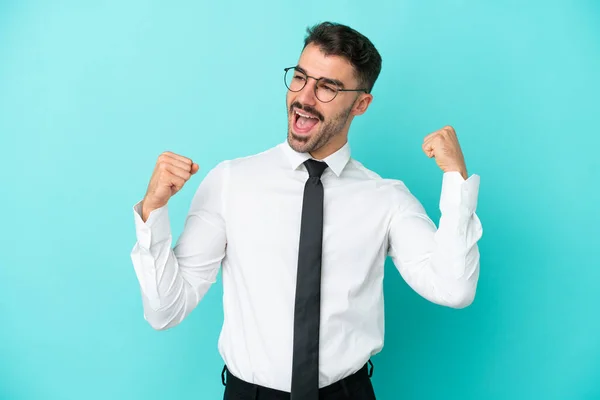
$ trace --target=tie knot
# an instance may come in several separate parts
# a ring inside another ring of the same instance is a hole
[[[304,163],[310,177],[318,177],[320,178],[322,174],[327,167],[327,165],[325,162],[319,161],[313,159],[309,159],[304,162]]]

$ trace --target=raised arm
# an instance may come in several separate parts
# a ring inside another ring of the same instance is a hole
[[[159,158],[145,197],[133,207],[137,241],[131,251],[131,257],[141,290],[145,318],[152,327],[159,330],[170,328],[180,323],[197,305],[215,281],[226,247],[225,223],[222,212],[226,174],[225,163],[220,164],[208,173],[199,186],[193,198],[182,232],[174,247],[170,224],[167,201],[170,197],[179,191],[191,176],[198,171],[198,166],[186,158],[172,153],[164,153]]]
[[[391,221],[389,235],[389,253],[395,265],[408,285],[423,297],[437,304],[455,308],[462,308],[471,304],[475,296],[479,273],[480,257],[477,243],[482,235],[482,227],[479,219],[475,213],[479,182],[479,178],[476,174],[465,181],[458,172],[446,172],[443,177],[442,192],[440,203],[441,216],[438,229],[417,199],[403,186],[399,187],[400,204]]]
[[[465,161],[454,128],[445,127],[425,137],[422,148],[428,157],[433,158],[444,173],[440,199],[441,216],[438,228],[427,215],[422,205],[402,184],[397,185],[398,206],[393,215],[389,229],[389,254],[406,282],[418,293],[425,298],[437,304],[457,308],[465,307],[471,304],[475,296],[479,274],[480,256],[477,244],[482,235],[482,225],[476,213],[480,179],[476,174],[468,178]]]

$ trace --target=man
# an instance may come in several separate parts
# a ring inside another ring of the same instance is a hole
[[[179,324],[196,306],[216,279],[222,265],[224,320],[218,348],[225,362],[223,373],[226,399],[374,399],[370,358],[383,347],[383,305],[382,286],[385,256],[390,256],[406,282],[421,296],[440,305],[457,308],[468,306],[474,299],[479,273],[479,254],[477,243],[483,232],[476,213],[479,176],[469,176],[454,129],[446,127],[425,137],[422,148],[427,157],[433,157],[443,172],[440,207],[442,213],[438,230],[418,201],[401,181],[381,178],[350,157],[348,133],[353,117],[364,114],[373,98],[371,91],[381,69],[381,57],[367,37],[344,25],[324,23],[309,29],[297,66],[284,69],[287,92],[288,128],[287,141],[256,155],[222,162],[209,172],[197,189],[182,233],[173,249],[166,202],[197,172],[200,166],[188,158],[168,151],[160,155],[143,200],[133,207],[138,240],[132,252],[132,260],[141,286],[145,317],[154,329],[166,329]]]

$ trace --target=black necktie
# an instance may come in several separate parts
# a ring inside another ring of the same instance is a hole
[[[291,400],[318,400],[319,390],[318,384],[319,372],[319,340],[321,269],[323,226],[323,201],[324,195],[323,186],[320,178],[328,164],[310,159],[304,162],[309,174],[304,190],[301,221],[294,322],[293,358],[291,388]]]

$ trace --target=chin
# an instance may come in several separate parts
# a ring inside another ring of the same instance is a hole
[[[311,151],[313,146],[312,139],[313,135],[299,135],[295,133],[291,130],[288,131],[288,136],[287,140],[289,144],[295,151],[300,152],[307,152]]]

